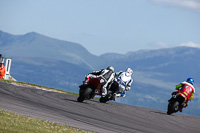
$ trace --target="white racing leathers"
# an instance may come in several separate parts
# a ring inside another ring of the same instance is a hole
[[[116,96],[118,97],[123,96],[121,97],[125,97],[125,92],[130,90],[131,89],[131,85],[133,81],[132,76],[133,75],[130,75],[125,72],[119,72],[115,74],[115,79],[113,79],[117,82],[118,82],[119,85],[118,92],[116,92]]]

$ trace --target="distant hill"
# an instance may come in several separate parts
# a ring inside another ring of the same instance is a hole
[[[200,116],[200,91],[199,93],[200,85],[200,48],[184,47],[176,47],[172,48],[163,49],[155,50],[143,50],[135,52],[130,52],[124,55],[119,54],[107,53],[100,56],[105,59],[105,64],[110,64],[114,66],[119,70],[123,70],[128,67],[134,68],[134,81],[132,86],[132,90],[128,93],[126,98],[120,98],[120,102],[140,106],[165,110],[167,109],[167,102],[170,97],[171,92],[175,90],[175,85],[185,80],[189,77],[193,77],[195,81],[194,85],[196,89],[195,99],[191,102],[189,108],[183,111],[187,114],[191,114],[195,115]]]
[[[187,114],[200,116],[200,94],[199,90],[200,82],[200,49],[188,47],[178,47],[154,50],[142,50],[125,54],[110,53],[106,53],[100,56],[93,55],[87,51],[84,47],[79,44],[71,42],[54,39],[34,32],[28,33],[24,35],[13,35],[0,31],[0,53],[13,58],[12,62],[11,73],[12,76],[19,81],[27,82],[56,88],[74,92],[78,92],[78,87],[82,82],[85,75],[93,70],[97,70],[110,65],[114,66],[116,71],[125,70],[128,66],[134,69],[134,81],[131,90],[128,92],[126,97],[117,99],[120,102],[134,105],[163,110],[166,110],[167,106],[167,101],[170,97],[171,92],[174,91],[175,85],[191,76],[195,79],[195,86],[197,90],[195,98],[184,112]]]
[[[19,81],[42,85],[59,89],[66,90],[73,92],[78,92],[78,88],[79,84],[81,84],[85,74],[89,73],[92,70],[86,69],[84,68],[74,64],[63,61],[43,58],[27,58],[32,61],[31,62],[23,61],[24,58],[21,58],[13,60],[11,71],[11,75],[16,79]],[[36,61],[35,62],[35,63],[32,62]]]
[[[175,81],[178,81],[182,79],[182,77],[186,77],[191,76],[198,80],[196,81],[200,81],[199,79],[200,69],[200,60],[199,62],[200,56],[200,49],[198,48],[186,47],[175,47],[173,48],[162,49],[156,50],[143,50],[135,52],[130,52],[124,55],[116,54],[108,54],[101,55],[101,58],[105,58],[103,59],[106,60],[106,64],[108,64],[112,63],[113,65],[118,67],[118,69],[122,69],[127,67],[131,67],[137,71],[152,72],[162,73],[168,75],[168,77],[162,77],[161,79],[165,78],[166,80],[170,81],[174,81],[174,79],[176,79]]]
[[[34,32],[31,32],[24,35],[13,35],[0,31],[0,38],[1,44],[0,42],[2,54],[8,55],[14,57],[27,57],[25,58],[31,57],[46,58],[60,60],[68,62],[82,66],[88,67],[93,70],[96,66],[96,62],[98,59],[100,63],[99,57],[96,56],[89,53],[84,47],[79,44],[75,43],[51,38]]]
[[[99,57],[98,57],[89,53],[86,49],[79,44],[71,42],[59,40],[44,36],[34,32],[28,33],[24,35],[14,35],[0,31],[0,53],[5,56],[12,57],[12,64],[11,73],[13,77],[20,81],[29,82],[57,88],[66,89],[71,90],[69,91],[74,91],[73,88],[78,87],[84,77],[85,74],[95,69],[97,60],[100,64]]]

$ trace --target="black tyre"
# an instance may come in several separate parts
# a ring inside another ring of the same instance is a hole
[[[102,103],[106,103],[108,101],[106,97],[102,97],[98,100]]]
[[[83,97],[79,96],[77,99],[78,102],[82,102],[86,99]]]
[[[179,108],[179,103],[180,102],[176,101],[173,103],[169,103],[168,105],[168,109],[167,114],[170,115],[173,113],[177,112]]]
[[[105,103],[110,100],[111,100],[113,93],[112,91],[108,91],[107,95],[104,97],[102,97],[98,100],[102,103]]]
[[[83,89],[79,95],[79,97],[77,99],[78,102],[82,102],[86,99],[90,99],[91,94],[93,90],[89,87],[85,88],[84,91]]]

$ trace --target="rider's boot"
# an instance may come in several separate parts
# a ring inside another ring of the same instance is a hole
[[[117,95],[116,97],[116,93],[114,93],[113,96],[112,100],[116,101]]]
[[[106,88],[102,88],[102,95],[104,98],[107,94],[107,92]]]
[[[113,95],[113,100],[116,101],[116,98],[120,97],[122,95],[118,93],[119,94],[115,93]]]

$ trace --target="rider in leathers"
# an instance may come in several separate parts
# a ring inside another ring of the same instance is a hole
[[[182,109],[184,107],[186,108],[188,105],[188,100],[192,100],[193,98],[194,92],[195,94],[195,89],[193,85],[194,81],[194,80],[193,78],[189,78],[185,81],[180,83],[181,84],[176,85],[176,89],[177,91],[172,93],[172,95],[178,93],[180,93],[185,99],[185,104],[183,104],[182,108],[181,107],[180,112],[182,112]]]
[[[133,73],[133,70],[131,68],[127,68],[125,72],[119,71],[121,72],[115,73],[115,82],[119,82],[118,83],[119,90],[118,91],[114,93],[113,98],[114,102],[115,101],[117,97],[125,97],[125,92],[130,90],[131,89],[131,85],[133,81],[132,77]]]
[[[88,74],[87,76],[86,74],[86,79],[87,77],[100,78],[101,86],[101,88],[102,94],[100,95],[105,96],[107,93],[107,88],[108,90],[110,86],[114,79],[114,75],[115,75],[114,71],[114,67],[110,66],[109,65],[106,69],[102,69],[98,71],[93,71],[93,72]]]

